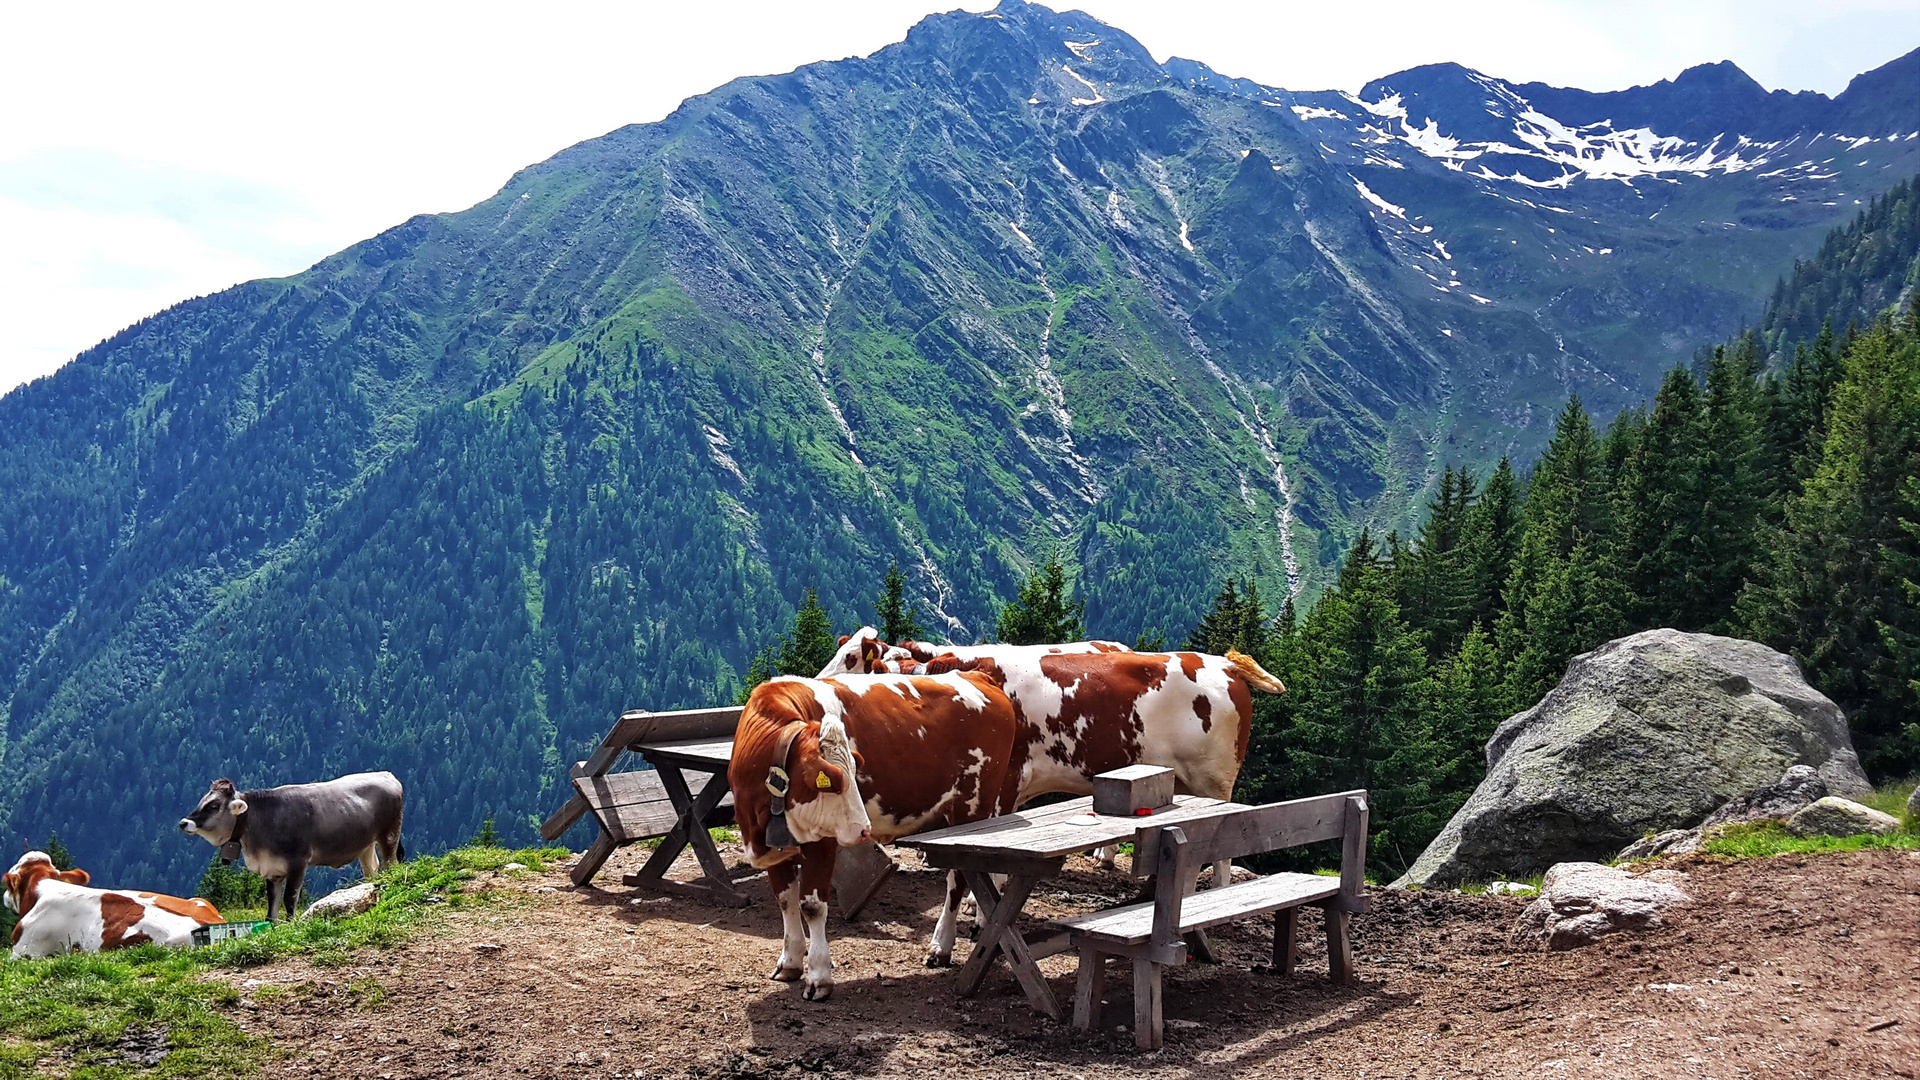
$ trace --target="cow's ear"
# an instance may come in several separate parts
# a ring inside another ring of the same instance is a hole
[[[815,790],[824,793],[836,794],[844,791],[846,787],[844,773],[836,766],[823,762],[820,766],[813,783]]]
[[[88,885],[91,876],[83,869],[76,868],[61,872],[55,875],[58,879],[76,885]]]
[[[866,770],[863,754],[857,751],[851,751],[856,769],[856,773],[865,772]]]
[[[851,635],[840,635],[837,642],[837,646],[843,646],[851,639]]]
[[[879,644],[873,639],[869,638],[862,642],[861,655],[870,669],[881,657],[881,650]]]
[[[236,816],[246,813],[249,808],[245,798],[235,798],[228,803],[228,809],[230,813]]]

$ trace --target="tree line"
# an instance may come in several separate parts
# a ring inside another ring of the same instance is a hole
[[[1751,638],[1794,655],[1812,683],[1845,709],[1862,762],[1876,781],[1908,775],[1920,764],[1920,484],[1920,304],[1838,337],[1828,328],[1769,370],[1756,335],[1748,334],[1667,375],[1654,399],[1599,428],[1576,396],[1564,405],[1547,448],[1526,476],[1504,458],[1484,477],[1449,466],[1415,536],[1359,534],[1335,582],[1301,615],[1288,597],[1273,609],[1251,578],[1227,580],[1182,647],[1221,654],[1232,647],[1257,658],[1289,686],[1286,695],[1260,698],[1239,798],[1263,802],[1355,787],[1369,788],[1375,802],[1373,858],[1391,872],[1408,866],[1485,775],[1484,747],[1501,720],[1536,703],[1561,677],[1570,658],[1614,638],[1657,626]],[[1074,640],[1084,635],[1083,610],[1057,557],[1039,566],[998,614],[995,639],[1012,643]],[[811,592],[790,633],[759,656],[750,684],[775,673],[816,674],[837,647],[827,616]],[[894,568],[873,604],[877,625],[891,642],[921,629]]]

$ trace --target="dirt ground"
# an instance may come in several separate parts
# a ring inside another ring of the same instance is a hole
[[[837,988],[827,1003],[802,1002],[796,985],[768,981],[779,949],[779,918],[761,878],[746,882],[757,902],[743,911],[639,893],[617,883],[646,853],[628,849],[601,871],[598,890],[569,888],[564,874],[480,883],[525,894],[505,903],[450,912],[444,931],[340,969],[285,963],[244,973],[241,1023],[284,1049],[268,1076],[385,1078],[496,1077],[565,1078],[960,1077],[1530,1077],[1915,1077],[1920,1070],[1920,852],[1880,851],[1734,862],[1695,857],[1666,863],[1688,872],[1696,902],[1659,930],[1556,954],[1513,947],[1508,934],[1525,900],[1376,890],[1373,911],[1354,919],[1359,985],[1330,985],[1316,912],[1303,916],[1303,967],[1289,980],[1269,969],[1270,923],[1261,919],[1217,931],[1220,964],[1191,963],[1168,974],[1166,1048],[1146,1055],[1132,1050],[1128,980],[1109,977],[1104,1031],[1085,1037],[1032,1011],[1002,963],[975,999],[955,997],[956,972],[922,966],[943,880],[902,850],[903,868],[855,923],[831,919]],[[1036,893],[1026,912],[1041,920],[1132,896],[1131,880],[1078,859]],[[1042,961],[1057,997],[1070,1004],[1075,960],[1069,954]],[[693,876],[685,856],[674,877]]]

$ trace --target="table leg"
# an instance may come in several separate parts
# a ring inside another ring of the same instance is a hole
[[[570,877],[575,885],[586,885],[604,864],[618,846],[602,826],[592,845],[582,855],[570,872]]]
[[[1038,874],[1016,874],[1010,875],[1004,895],[994,888],[990,873],[968,870],[964,874],[987,921],[979,942],[962,970],[959,993],[967,997],[978,991],[995,951],[1005,951],[1010,966],[1032,1005],[1039,1011],[1056,1021],[1061,1019],[1060,1008],[1031,954],[1023,937],[1014,923],[1030,894],[1041,878]]]
[[[751,899],[734,888],[723,859],[706,828],[704,821],[730,789],[725,773],[715,773],[697,796],[692,795],[679,766],[656,765],[664,789],[680,816],[675,825],[640,871],[625,880],[631,885],[657,884],[664,881],[664,875],[684,848],[691,846],[707,880],[705,886],[719,902],[745,907]]]

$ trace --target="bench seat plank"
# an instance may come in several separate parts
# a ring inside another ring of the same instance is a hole
[[[1186,896],[1180,914],[1179,929],[1182,934],[1222,923],[1325,900],[1340,893],[1340,878],[1309,874],[1281,873]],[[1147,901],[1052,922],[1076,935],[1129,944],[1143,943],[1151,937],[1156,903]]]

